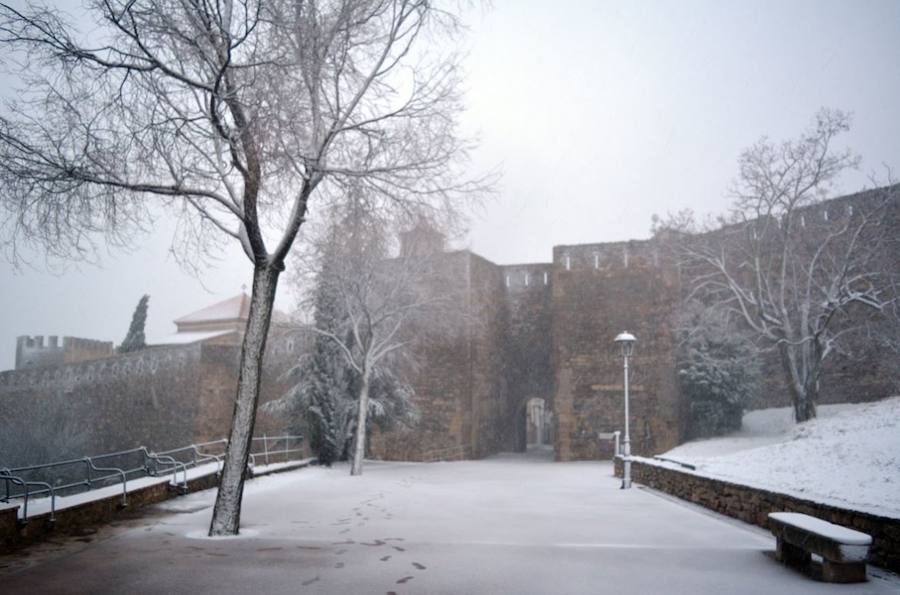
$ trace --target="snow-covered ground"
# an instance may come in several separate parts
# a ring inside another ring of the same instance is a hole
[[[156,505],[145,517],[101,530],[87,542],[75,541],[11,562],[7,573],[0,556],[0,592],[101,595],[106,593],[220,595],[254,593],[273,595],[413,594],[542,595],[553,593],[593,595],[643,594],[790,595],[849,594],[886,595],[900,591],[899,579],[879,569],[870,569],[870,582],[856,585],[824,585],[773,561],[774,538],[767,532],[642,488],[622,490],[609,462],[555,463],[541,452],[522,455],[501,455],[484,460],[427,464],[367,462],[363,476],[351,477],[343,464],[330,468],[315,467],[249,481],[243,501],[242,532],[238,538],[208,539],[206,535],[216,491],[199,492]]]
[[[697,466],[695,473],[789,494],[816,501],[900,519],[900,396],[878,402],[853,405],[849,404],[820,406],[818,419],[798,425],[793,423],[790,407],[755,411],[745,414],[743,430],[728,436],[686,443],[660,456]]]

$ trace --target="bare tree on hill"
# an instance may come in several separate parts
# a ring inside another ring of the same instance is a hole
[[[226,241],[239,243],[253,267],[252,298],[243,343],[231,436],[210,529],[212,536],[238,533],[244,476],[256,414],[261,366],[277,283],[312,202],[325,202],[352,181],[386,209],[426,209],[435,217],[453,210],[461,198],[484,188],[481,181],[465,177],[459,169],[468,146],[455,132],[460,103],[456,54],[438,52],[438,41],[457,30],[457,18],[439,2],[420,0],[89,0],[88,6],[98,26],[89,39],[78,34],[56,10],[34,6],[21,10],[0,2],[0,44],[6,58],[19,60],[24,91],[0,119],[0,228],[8,254],[16,259],[22,247],[39,247],[60,258],[88,258],[100,239],[123,246],[160,211],[178,218],[183,261],[196,266],[195,256],[215,254]]]
[[[796,422],[814,418],[823,366],[832,354],[849,350],[853,336],[875,335],[885,324],[896,330],[898,297],[897,284],[897,238],[891,236],[891,221],[900,206],[900,186],[891,186],[862,193],[853,201],[830,203],[825,199],[841,173],[856,166],[859,159],[849,150],[837,151],[834,146],[835,137],[849,128],[849,116],[839,111],[821,110],[813,127],[797,139],[777,144],[764,139],[741,153],[732,214],[719,222],[720,228],[700,227],[684,212],[658,227],[686,233],[674,233],[685,277],[690,289],[689,297],[721,311],[749,331],[760,348],[776,350],[790,391]]]

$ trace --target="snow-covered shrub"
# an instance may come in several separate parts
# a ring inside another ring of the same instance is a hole
[[[689,408],[688,437],[693,438],[720,435],[740,429],[744,407],[760,389],[761,377],[757,349],[747,337],[732,326],[724,314],[692,301],[686,307],[679,321],[678,375],[681,393],[687,398]]]

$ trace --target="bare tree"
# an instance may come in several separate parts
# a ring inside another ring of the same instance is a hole
[[[384,414],[384,402],[372,402],[370,397],[375,381],[384,390],[402,392],[400,401],[408,399],[408,386],[401,379],[404,366],[412,358],[413,338],[420,339],[441,328],[440,321],[449,319],[452,301],[449,295],[436,293],[433,282],[438,254],[418,244],[421,239],[437,233],[432,227],[420,222],[408,236],[400,254],[394,258],[389,258],[396,235],[396,221],[367,207],[354,196],[341,211],[337,220],[341,233],[329,233],[323,250],[331,261],[326,274],[319,279],[319,284],[327,284],[337,303],[338,325],[315,329],[333,341],[357,377],[356,416],[352,456],[351,475],[362,474],[370,413]]]
[[[888,187],[865,193],[852,202],[831,203],[825,200],[839,175],[859,162],[850,151],[835,151],[834,138],[849,127],[849,117],[840,111],[819,111],[814,126],[796,140],[776,144],[764,139],[743,152],[739,160],[740,173],[735,184],[733,211],[721,228],[681,236],[680,244],[685,276],[691,288],[689,298],[697,298],[710,307],[721,309],[749,330],[761,347],[777,350],[792,399],[796,421],[814,418],[823,365],[832,354],[848,348],[852,335],[869,332],[872,324],[892,316],[898,300],[891,254],[889,227],[881,223],[889,209],[897,209],[898,187]],[[671,228],[692,229],[683,212],[672,219]]]
[[[149,197],[180,222],[183,261],[197,267],[196,254],[215,254],[223,241],[238,241],[253,267],[252,297],[243,345],[231,435],[209,534],[238,533],[244,476],[255,419],[262,361],[277,283],[313,198],[322,202],[352,181],[372,196],[400,207],[443,209],[482,185],[460,174],[459,166],[468,146],[455,133],[456,114],[460,111],[456,55],[438,52],[436,40],[457,27],[456,18],[438,2],[419,0],[89,0],[88,6],[99,27],[88,40],[77,33],[56,10],[45,8],[18,9],[0,2],[0,41],[6,56],[19,59],[24,91],[0,120],[0,205],[6,250],[15,259],[23,245],[39,246],[55,257],[88,258],[100,237],[120,246],[132,242],[134,232],[152,222]]]

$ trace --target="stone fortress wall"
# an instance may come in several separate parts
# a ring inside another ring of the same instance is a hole
[[[97,359],[113,355],[113,343],[109,342],[64,336],[60,342],[58,336],[48,336],[46,344],[43,336],[22,336],[17,338],[15,366],[16,370],[36,367],[53,366]]]
[[[457,306],[432,329],[412,329],[417,363],[411,377],[420,418],[418,425],[371,432],[369,450],[372,457],[394,460],[438,460],[479,458],[499,452],[526,448],[526,403],[541,398],[550,416],[557,460],[611,458],[613,446],[596,435],[623,429],[622,362],[612,338],[626,329],[639,338],[631,365],[631,434],[634,453],[648,455],[674,448],[684,437],[688,410],[676,383],[675,338],[671,329],[684,290],[682,275],[665,241],[655,240],[555,246],[551,262],[501,266],[467,250],[444,252],[442,241],[431,241],[439,265],[431,289]],[[226,436],[228,432],[236,387],[239,335],[222,344],[211,342],[152,348],[130,354],[114,355],[110,344],[72,342],[72,358],[92,351],[97,357],[88,361],[66,360],[65,349],[22,339],[19,345],[31,356],[46,351],[21,370],[0,373],[0,464],[13,465],[128,448],[141,443],[160,449]],[[900,367],[895,354],[865,344],[853,346],[854,357],[837,356],[830,360],[822,383],[821,402],[868,401],[896,394]],[[293,333],[274,333],[269,343],[260,402],[280,397],[287,388],[282,372],[308,349],[309,341]],[[815,221],[852,215],[852,209],[872,196],[866,193],[827,201],[804,214],[811,233],[816,233]],[[771,356],[763,362],[768,384],[755,408],[788,405],[788,396],[777,362]],[[279,432],[287,428],[288,420],[261,412],[255,433]],[[900,241],[900,201],[895,200],[883,222]],[[884,252],[885,266],[900,278],[900,248]]]
[[[677,390],[672,323],[680,289],[676,267],[663,263],[655,241],[554,247],[555,274],[552,309],[554,370],[556,375],[555,392],[552,399],[557,419],[557,458],[561,460],[607,458],[611,455],[611,445],[597,440],[597,433],[622,430],[624,415],[622,362],[612,338],[626,330],[636,335],[638,342],[631,362],[631,427],[632,449],[636,452],[661,452],[678,444],[684,432],[685,416]]]
[[[240,344],[201,343],[162,346],[80,362],[0,372],[0,465],[12,467],[114,452],[143,445],[157,451],[228,437],[236,389]],[[264,371],[262,403],[280,396],[286,388],[280,379],[285,363],[306,348],[303,341],[288,335],[270,339],[270,362]],[[283,420],[261,413],[256,428],[256,434],[281,434],[287,429]]]
[[[670,245],[660,239],[637,241],[555,246],[552,262],[499,266],[466,251],[445,255],[448,260],[467,259],[478,266],[458,268],[447,277],[473,288],[472,299],[482,307],[469,310],[469,325],[482,331],[458,341],[431,343],[414,384],[423,410],[424,430],[407,431],[402,438],[395,434],[380,435],[373,443],[372,455],[388,459],[421,460],[467,458],[501,450],[525,449],[525,405],[531,398],[542,398],[552,413],[554,442],[557,460],[612,458],[612,444],[599,440],[596,434],[622,430],[624,417],[622,360],[612,339],[625,329],[639,338],[631,366],[631,435],[633,452],[646,455],[667,451],[685,439],[688,406],[678,389],[675,358],[676,338],[671,328],[686,287]],[[820,397],[822,403],[869,401],[896,394],[900,367],[895,354],[864,344],[854,344],[848,354],[832,356],[826,367]],[[804,226],[812,236],[820,232],[817,223],[849,216],[879,195],[876,190],[830,200],[804,212]],[[775,353],[762,356],[766,383],[755,408],[788,406],[789,397]],[[900,201],[895,196],[881,224],[900,242]],[[900,278],[900,244],[883,249],[884,267]],[[495,379],[488,389],[487,378]]]

